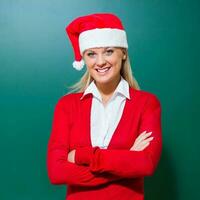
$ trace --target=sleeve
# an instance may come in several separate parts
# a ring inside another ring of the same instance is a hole
[[[69,136],[70,124],[69,113],[63,105],[63,100],[59,100],[55,108],[53,120],[52,129],[47,149],[47,170],[49,179],[52,184],[65,184],[72,185],[91,186],[95,186],[107,183],[112,181],[121,179],[122,178],[115,175],[105,173],[97,175],[91,172],[88,166],[80,166],[74,163],[72,163],[67,160],[67,156],[69,151]]]
[[[155,170],[160,158],[162,146],[161,131],[161,105],[159,101],[155,95],[151,95],[148,99],[141,117],[139,128],[138,132],[140,133],[146,130],[148,132],[152,131],[152,135],[154,138],[150,143],[150,145],[142,151],[132,151],[124,149],[123,150],[119,149],[101,149],[97,147],[78,149],[76,151],[75,162],[80,165],[88,165],[93,173],[102,174],[100,173],[108,172],[115,175],[126,178],[133,178],[138,177],[151,176]]]

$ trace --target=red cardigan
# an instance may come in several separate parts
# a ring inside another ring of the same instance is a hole
[[[130,100],[126,98],[126,101],[122,116],[116,129],[115,130],[107,149],[101,149],[98,147],[92,147],[90,136],[90,113],[92,102],[92,94],[87,94],[84,98],[79,100],[83,93],[68,94],[60,98],[55,107],[54,115],[51,134],[48,145],[47,158],[47,168],[49,178],[52,184],[65,184],[68,186],[66,198],[68,200],[144,200],[144,185],[143,183],[144,176],[149,176],[153,174],[160,158],[162,145],[161,131],[161,105],[157,97],[153,94],[145,91],[132,89],[134,88],[129,87],[130,95]],[[129,151],[138,135],[145,130],[148,132],[152,131],[152,135],[154,138],[146,149],[142,151]],[[68,152],[73,149],[76,149],[75,159],[75,163],[68,162],[67,158]]]

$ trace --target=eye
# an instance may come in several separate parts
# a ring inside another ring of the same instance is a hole
[[[112,49],[107,49],[106,51],[106,55],[113,55],[111,54],[115,51]]]
[[[93,52],[88,52],[87,55],[89,57],[94,57],[95,53]]]

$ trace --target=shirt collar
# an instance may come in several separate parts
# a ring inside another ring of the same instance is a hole
[[[129,99],[130,99],[129,86],[128,82],[121,76],[121,79],[117,87],[114,92],[114,94],[121,94],[125,97]],[[84,96],[90,93],[94,94],[92,95],[94,96],[100,100],[102,99],[101,95],[94,81],[95,80],[93,80],[86,89],[80,99],[84,98]]]

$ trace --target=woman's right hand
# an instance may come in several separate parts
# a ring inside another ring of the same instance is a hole
[[[141,133],[136,139],[133,145],[130,150],[133,151],[141,151],[145,149],[150,143],[150,141],[154,140],[152,139],[154,138],[149,136],[153,133],[151,132],[147,132],[145,131]]]

